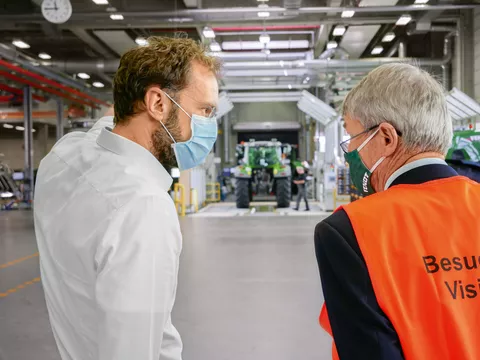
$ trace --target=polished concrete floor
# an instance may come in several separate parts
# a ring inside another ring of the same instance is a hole
[[[184,340],[184,360],[330,360],[330,338],[318,327],[317,318],[322,299],[313,246],[313,229],[322,216],[243,216],[239,217],[187,217],[181,220],[184,242],[177,299],[174,311],[174,321]],[[59,360],[51,332],[39,278],[38,259],[31,212],[0,212],[0,360]]]

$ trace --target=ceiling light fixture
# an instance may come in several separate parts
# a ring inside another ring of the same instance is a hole
[[[333,36],[343,36],[346,31],[346,27],[344,26],[336,26],[333,32]]]
[[[265,10],[268,9],[268,5],[264,4],[261,4],[257,7],[261,10],[256,14],[261,18],[266,18],[270,16],[270,12]]]
[[[36,129],[32,129],[32,133],[36,132]]]
[[[203,34],[205,38],[215,38],[215,33],[213,29],[211,27],[205,26],[203,29]]]
[[[415,4],[427,4],[429,1],[430,0],[415,0]]]
[[[140,46],[144,46],[148,45],[148,40],[143,37],[137,37],[135,40],[136,43]]]
[[[12,44],[15,46],[22,49],[26,49],[30,48],[30,45],[24,42],[25,41],[18,40],[14,40],[13,39]]]
[[[47,61],[42,61],[41,64],[43,66],[50,66],[53,64],[51,62]]]
[[[51,56],[48,54],[44,52],[41,53],[40,54],[39,52],[38,57],[42,59],[47,60],[51,59]]]
[[[338,47],[338,43],[335,41],[329,41],[327,44],[327,49],[334,49]]]
[[[92,85],[97,88],[103,88],[105,85],[103,83],[99,82],[93,82],[93,83]]]
[[[97,5],[108,5],[108,3],[109,5],[108,0],[91,0]]]
[[[287,70],[284,70],[284,75],[287,76],[288,76],[288,74]]]
[[[111,14],[110,17],[113,20],[124,20],[124,18],[122,14]]]
[[[224,41],[221,46],[223,50],[227,51],[244,50],[257,50],[259,51],[265,48],[272,50],[277,49],[277,50],[308,49],[309,47],[309,40],[272,40],[268,43],[264,44],[257,40],[258,41]]]
[[[397,20],[396,25],[399,26],[403,26],[409,23],[412,19],[413,18],[409,15],[403,15]]]
[[[13,129],[14,127],[15,126],[6,123],[2,125],[4,126],[3,127],[7,129]]]
[[[344,11],[343,11],[341,16],[343,17],[341,18],[350,18],[354,16],[355,12],[356,11],[350,10],[346,10]]]
[[[23,131],[26,129],[22,126],[16,126],[15,129],[19,131]]]
[[[376,46],[372,49],[371,54],[373,55],[377,55],[382,53],[384,49],[383,48],[382,46]]]
[[[78,73],[77,76],[82,79],[86,79],[85,80],[90,78],[90,75],[89,75],[85,73]]]
[[[288,89],[292,89],[292,85],[290,83],[288,86]]]
[[[270,37],[268,33],[264,32],[259,36],[259,39],[260,43],[265,44],[269,43],[270,41]]]
[[[213,52],[220,52],[222,49],[219,43],[215,41],[212,41],[210,44],[210,50]]]
[[[264,49],[262,50],[264,54],[269,55],[270,55],[271,51],[270,49]]]
[[[389,42],[393,41],[393,40],[395,37],[395,33],[391,32],[389,33],[388,33],[383,37],[382,42]]]

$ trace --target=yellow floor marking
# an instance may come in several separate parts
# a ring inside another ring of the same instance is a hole
[[[31,255],[13,260],[4,264],[2,264],[0,265],[0,269],[8,268],[9,267],[17,264],[26,260],[34,258],[39,256],[39,254],[38,252]]]
[[[12,294],[17,292],[17,291],[22,289],[37,282],[39,282],[41,281],[40,277],[37,277],[33,279],[25,282],[13,288],[9,289],[2,293],[1,291],[0,294],[0,298],[4,298]]]

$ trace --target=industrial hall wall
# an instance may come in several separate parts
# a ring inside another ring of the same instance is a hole
[[[18,170],[24,169],[24,146],[23,131],[13,130],[15,129],[9,130],[0,128],[0,154],[4,154],[0,157],[0,161],[5,163],[13,169]],[[56,142],[56,138],[54,133],[55,129],[54,127],[48,131],[44,127],[40,127],[33,135],[34,165],[34,169],[38,168],[40,161],[50,150]]]

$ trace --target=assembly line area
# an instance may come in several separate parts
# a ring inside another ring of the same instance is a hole
[[[246,359],[259,360],[269,358],[287,360],[296,358],[300,348],[304,360],[329,360],[331,340],[317,324],[318,304],[322,302],[320,286],[313,247],[312,232],[320,217],[284,217],[280,223],[271,217],[236,217],[232,218],[214,217],[205,218],[187,217],[181,220],[184,245],[181,261],[178,290],[173,320],[182,336],[185,346],[184,359]],[[0,293],[0,359],[60,360],[49,324],[43,292],[39,282],[24,283],[39,277],[38,256],[0,268],[0,288],[7,293]],[[0,266],[12,260],[37,253],[32,217],[30,212],[0,213]]]
[[[342,322],[357,327],[352,311],[370,325],[387,314],[378,298],[368,259],[380,258],[380,246],[372,246],[373,258],[364,257],[362,243],[389,233],[386,226],[377,234],[374,224],[354,223],[345,207],[351,209],[397,185],[417,185],[458,175],[473,189],[480,183],[480,1],[472,0],[75,0],[0,0],[0,360],[117,360],[339,360],[332,342],[332,324],[345,354],[362,344],[363,322],[351,333],[341,333]],[[410,239],[409,231],[422,222],[408,215],[403,225],[401,211],[390,220]],[[345,305],[331,324],[324,304],[329,290],[337,296],[331,303]],[[388,319],[379,325],[382,334],[398,334]],[[391,360],[385,347],[384,357],[340,357],[349,360]],[[450,222],[476,207],[459,205]],[[369,82],[370,75],[380,69],[385,74]],[[397,337],[393,343],[402,354],[404,344]],[[451,229],[474,228],[474,221]],[[362,222],[369,209],[356,212]],[[393,80],[377,92],[384,78]],[[381,223],[383,204],[374,220]],[[448,222],[439,216],[436,224]]]

